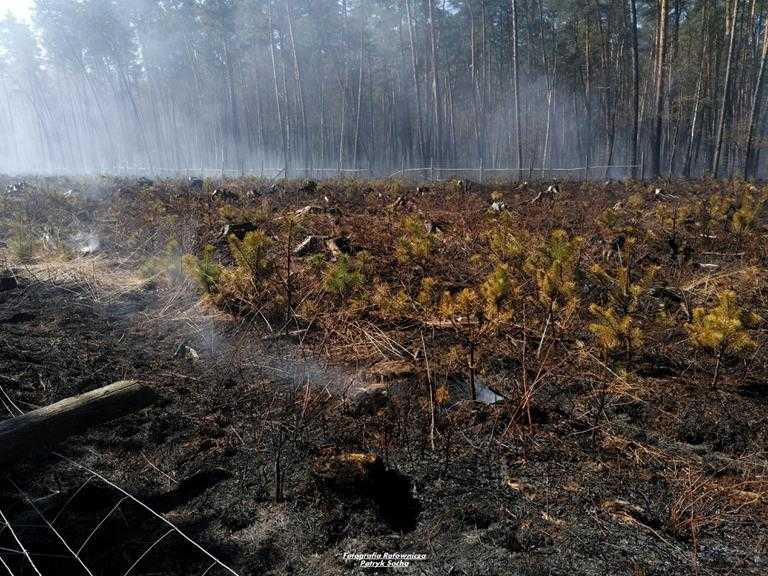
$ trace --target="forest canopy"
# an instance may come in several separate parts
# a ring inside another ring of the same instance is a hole
[[[4,15],[0,28],[0,172],[75,173],[128,171],[150,173],[208,168],[292,174],[353,169],[386,175],[404,167],[507,168],[532,172],[591,166],[593,176],[765,176],[757,161],[764,145],[763,102],[767,2],[761,0],[110,0],[37,0],[31,24]]]

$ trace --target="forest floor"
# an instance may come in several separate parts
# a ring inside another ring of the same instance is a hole
[[[240,291],[224,302],[224,286],[202,298],[192,274],[179,273],[167,241],[176,241],[180,253],[198,254],[211,241],[222,265],[234,265],[218,232],[225,223],[257,222],[267,210],[275,220],[305,206],[339,206],[347,222],[334,221],[334,211],[271,231],[274,262],[283,262],[282,232],[292,248],[308,232],[335,238],[341,230],[373,255],[365,276],[388,282],[386,302],[398,301],[397,283],[416,298],[411,269],[442,271],[443,282],[469,286],[472,276],[452,247],[484,244],[477,227],[489,228],[488,205],[501,201],[532,229],[561,227],[574,234],[598,228],[588,212],[610,210],[644,187],[568,184],[554,206],[531,204],[537,189],[478,187],[439,195],[383,184],[336,183],[291,194],[273,190],[244,201],[253,182],[229,183],[240,198],[219,206],[205,196],[174,195],[183,184],[105,183],[67,195],[72,182],[46,182],[21,202],[7,199],[8,219],[0,222],[0,260],[18,281],[0,293],[0,396],[10,417],[15,403],[23,412],[124,378],[146,381],[161,397],[152,407],[65,441],[56,451],[109,479],[166,518],[225,566],[217,564],[151,514],[68,460],[41,450],[3,473],[0,508],[42,574],[119,574],[241,574],[338,574],[359,573],[575,575],[765,574],[768,570],[768,425],[762,326],[749,333],[757,345],[743,358],[725,360],[715,386],[707,355],[685,346],[684,331],[643,321],[646,345],[628,357],[598,350],[587,330],[563,312],[550,331],[522,281],[518,300],[528,302],[522,328],[508,320],[477,344],[479,400],[472,401],[455,348],[470,337],[441,334],[436,314],[395,309],[372,296],[361,305],[368,281],[333,295],[343,256],[329,252],[324,268],[296,257],[296,318],[281,328],[281,315],[259,309]],[[696,247],[690,263],[658,261],[665,274],[674,267],[688,306],[702,302],[697,283],[706,281],[711,299],[727,278],[751,312],[763,313],[765,260],[762,221],[756,217],[751,237],[734,246]],[[430,262],[409,263],[397,281],[383,269],[384,229],[409,231],[387,222],[393,210],[418,215],[444,230]],[[427,557],[400,569],[363,569],[344,553],[421,553]],[[9,530],[0,525],[0,553],[12,575],[35,573]],[[258,285],[258,301],[279,302],[280,279]],[[696,205],[709,196],[711,183],[679,192]],[[702,253],[741,254],[735,262],[717,255],[717,268],[700,267]],[[78,554],[79,562],[37,513],[35,507]],[[322,285],[331,285],[313,306],[304,306]],[[528,397],[517,388],[527,378],[536,383]],[[639,243],[649,253],[656,249],[650,234]],[[654,226],[649,205],[638,219]],[[582,211],[585,194],[597,207]],[[18,244],[32,236],[30,251]],[[503,344],[500,333],[516,335]]]

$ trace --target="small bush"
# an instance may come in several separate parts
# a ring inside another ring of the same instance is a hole
[[[28,262],[33,259],[39,246],[38,240],[33,233],[28,225],[24,223],[19,223],[12,226],[12,233],[8,243],[8,247],[10,252],[17,261],[22,262]]]
[[[402,182],[398,180],[388,180],[382,183],[375,183],[374,188],[377,189],[383,189],[388,195],[396,197],[402,196],[406,193],[406,189]]]
[[[237,265],[250,273],[254,281],[261,282],[268,278],[274,268],[274,262],[269,255],[269,250],[272,245],[272,241],[261,231],[253,231],[246,234],[242,241],[235,236],[230,234],[228,241],[231,254]]]
[[[521,265],[525,257],[525,238],[521,238],[521,233],[520,226],[515,224],[511,215],[507,212],[502,212],[495,227],[488,233],[488,238],[492,257],[500,263],[511,264],[516,266]]]
[[[708,310],[701,307],[695,309],[693,313],[693,322],[686,324],[686,329],[696,345],[712,354],[717,362],[713,379],[713,386],[717,384],[721,362],[728,357],[735,356],[756,349],[756,344],[746,329],[745,325],[755,323],[759,320],[756,316],[746,314],[738,305],[736,301],[736,293],[726,289],[718,295],[718,305]]]
[[[475,290],[470,288],[466,288],[454,296],[447,292],[444,293],[440,305],[440,316],[460,322],[468,322],[477,318],[482,310],[483,304],[482,300]]]
[[[218,282],[222,272],[222,268],[214,259],[214,254],[215,248],[208,244],[204,249],[200,259],[192,255],[185,255],[182,259],[183,268],[203,290],[207,294],[212,294],[216,292]]]
[[[439,288],[440,290],[439,282],[435,279],[430,277],[426,277],[421,280],[421,284],[419,292],[417,296],[417,302],[427,311],[433,311],[439,304]]]
[[[214,299],[217,304],[228,309],[248,314],[257,313],[262,317],[274,318],[285,308],[286,300],[284,295],[273,290],[266,284],[257,284],[249,270],[240,266],[222,268],[217,285],[217,292]]]
[[[708,199],[707,214],[706,214],[712,224],[727,224],[728,216],[734,212],[733,202],[731,199],[723,195],[713,194]]]
[[[322,269],[325,264],[326,258],[324,253],[319,252],[308,256],[305,260],[305,262],[309,268],[313,273],[318,274]]]
[[[176,240],[171,240],[166,245],[162,253],[156,256],[150,258],[140,267],[140,274],[146,278],[162,278],[171,283],[179,282],[184,276],[184,269],[182,253],[179,244]]]
[[[630,264],[635,243],[635,239],[629,237],[620,253],[622,264],[618,265],[612,272],[607,271],[600,264],[594,263],[589,271],[596,281],[606,290],[609,303],[616,309],[624,314],[634,313],[638,308],[642,299],[649,292],[660,268],[654,265],[645,267],[641,273],[634,273]]]
[[[534,278],[539,289],[539,301],[553,312],[563,306],[575,306],[578,301],[578,289],[575,277],[583,244],[583,239],[577,236],[571,239],[564,230],[554,230],[537,251],[528,258],[525,264],[525,270]]]
[[[750,315],[747,319],[745,312],[737,305],[735,292],[726,289],[718,295],[718,305],[709,310],[701,307],[695,309],[693,313],[693,321],[685,326],[693,340],[697,345],[713,353],[735,354],[742,351],[754,349],[755,344],[745,328],[745,320],[753,322],[758,320]]]
[[[510,274],[508,265],[503,264],[498,264],[481,285],[480,291],[484,299],[484,309],[486,318],[490,319],[495,318],[504,313],[509,313],[516,295],[516,285]]]
[[[595,321],[589,324],[588,329],[596,336],[598,344],[606,357],[618,350],[622,350],[628,360],[643,344],[643,332],[638,311],[643,298],[647,295],[659,268],[655,266],[646,267],[639,278],[634,279],[630,263],[635,240],[629,238],[620,254],[623,265],[619,265],[611,272],[607,271],[600,265],[596,263],[590,268],[590,273],[598,283],[606,290],[608,303],[604,306],[594,303],[589,306],[590,313],[595,317]]]
[[[610,354],[619,349],[623,349],[627,358],[643,344],[642,331],[636,324],[634,319],[630,314],[623,315],[616,312],[611,306],[603,307],[596,304],[591,304],[589,310],[596,318],[595,322],[589,323],[588,329],[596,336],[597,341],[605,356]]]
[[[376,306],[382,319],[389,321],[398,321],[406,318],[411,315],[413,309],[412,302],[407,293],[402,289],[395,292],[385,283],[380,283],[375,286],[372,296],[372,301]]]
[[[732,217],[732,228],[737,234],[742,235],[749,232],[755,228],[759,217],[762,210],[764,201],[761,199],[756,199],[752,194],[746,193],[742,197],[741,205],[734,213]]]
[[[363,273],[354,267],[348,256],[342,255],[338,261],[332,264],[326,269],[323,286],[326,291],[342,298],[349,296],[357,289],[364,284],[365,279]]]
[[[413,217],[406,217],[402,224],[403,234],[398,240],[396,248],[396,257],[403,264],[417,264],[423,266],[434,249],[436,245],[436,240],[433,235],[428,232],[424,224],[419,218]]]

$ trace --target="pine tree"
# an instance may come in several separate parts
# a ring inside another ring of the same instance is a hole
[[[511,316],[512,310],[513,300],[516,295],[517,287],[510,273],[508,265],[502,264],[498,264],[494,269],[486,278],[480,287],[480,293],[482,294],[484,302],[484,314],[486,319],[498,323]]]
[[[756,198],[752,193],[745,193],[741,198],[740,204],[733,214],[731,221],[732,230],[737,233],[740,242],[744,235],[754,229],[763,208],[764,198]]]
[[[579,299],[576,277],[583,239],[578,236],[570,238],[564,230],[559,229],[552,232],[540,248],[533,253],[526,261],[524,268],[534,279],[538,288],[538,300],[546,308],[546,320],[537,352],[539,356],[550,325],[556,326],[556,316],[567,310],[572,310],[577,307]]]
[[[433,234],[428,231],[421,219],[414,217],[406,217],[402,224],[403,232],[397,243],[396,250],[396,256],[401,263],[406,264],[415,264],[423,266],[436,246],[436,240]]]
[[[626,358],[630,358],[633,352],[641,346],[643,341],[641,325],[636,313],[643,297],[649,290],[659,268],[655,266],[647,266],[639,278],[633,278],[633,264],[632,255],[635,244],[635,238],[628,238],[620,252],[619,265],[611,272],[605,270],[601,265],[596,263],[590,268],[590,272],[599,284],[603,286],[607,294],[607,303],[604,307],[593,303],[590,307],[590,311],[595,317],[595,321],[587,327],[596,336],[603,353],[607,356],[620,348],[624,351]]]
[[[696,308],[693,313],[693,321],[685,326],[687,331],[696,345],[710,353],[717,360],[712,382],[714,388],[717,384],[722,362],[727,359],[755,349],[756,345],[745,326],[756,322],[760,319],[753,314],[746,313],[739,307],[736,301],[736,293],[726,289],[718,294],[718,305],[708,310],[701,307]]]
[[[622,347],[627,358],[631,357],[632,352],[641,346],[643,341],[642,331],[631,314],[620,315],[612,306],[602,307],[596,304],[590,304],[590,311],[596,318],[595,322],[589,324],[588,329],[596,336],[598,343],[606,356]]]
[[[268,252],[272,244],[271,240],[261,231],[253,231],[247,233],[242,240],[238,239],[235,235],[230,235],[228,241],[231,254],[237,265],[250,273],[255,283],[259,283],[268,277],[274,269],[274,262],[270,257]]]
[[[215,261],[213,256],[215,249],[212,245],[206,245],[200,258],[190,255],[183,256],[183,264],[186,271],[200,286],[207,294],[211,294],[215,292],[222,272],[222,267]]]

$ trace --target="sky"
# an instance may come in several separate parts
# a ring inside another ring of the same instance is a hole
[[[34,3],[34,0],[0,0],[0,18],[4,17],[6,13],[10,11],[19,18],[28,21],[31,19],[31,15]]]

